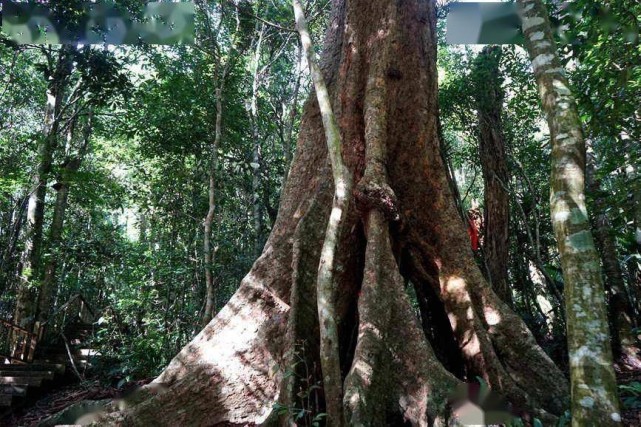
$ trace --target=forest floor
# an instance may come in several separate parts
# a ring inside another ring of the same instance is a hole
[[[73,404],[86,400],[116,399],[121,398],[130,391],[150,382],[151,379],[127,383],[121,388],[106,386],[97,381],[88,381],[81,384],[72,385],[48,394],[37,401],[30,407],[19,409],[10,417],[0,421],[0,425],[8,427],[36,427],[39,423]],[[623,420],[623,427],[641,427],[641,410],[632,408],[622,410]],[[641,381],[641,371],[618,371],[619,384],[623,385]]]
[[[8,427],[35,427],[42,421],[76,403],[86,400],[119,399],[128,394],[130,391],[150,382],[152,379],[144,380],[127,383],[120,388],[113,387],[102,384],[98,381],[88,381],[78,384],[71,385],[47,394],[38,400],[31,406],[16,409],[13,414],[4,420],[0,419],[0,425]]]

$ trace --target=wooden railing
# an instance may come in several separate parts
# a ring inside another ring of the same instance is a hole
[[[32,332],[13,323],[5,320],[0,320],[0,363],[17,363],[21,364],[32,363],[38,341],[42,338],[43,328],[40,322],[36,322]]]
[[[12,363],[27,364],[33,361],[36,348],[45,335],[45,330],[49,336],[62,334],[66,325],[71,321],[78,320],[82,322],[92,324],[95,320],[95,313],[81,294],[76,294],[58,309],[44,322],[35,322],[32,332],[9,321],[0,319],[0,364]]]

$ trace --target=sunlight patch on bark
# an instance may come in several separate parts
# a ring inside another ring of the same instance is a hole
[[[568,95],[572,94],[566,83],[558,79],[554,79],[556,80],[553,80],[553,87],[557,90],[560,95]],[[550,46],[549,42],[546,46]]]
[[[523,20],[522,27],[524,32],[533,27],[540,25],[544,23],[544,19],[539,17],[524,17]],[[530,5],[529,4],[528,9],[524,10],[527,11],[532,8],[533,8],[534,5]]]
[[[445,279],[444,290],[445,292],[466,298],[466,284],[464,279],[460,277],[456,276],[451,276]]]
[[[549,54],[541,54],[537,56],[532,60],[532,66],[535,72],[540,68],[551,64],[551,63],[554,58],[554,56]]]
[[[544,36],[544,33],[540,31],[536,32],[535,32],[530,35],[530,40],[534,41],[538,41],[543,40]],[[532,5],[527,6],[532,9],[533,5]]]
[[[488,325],[493,326],[499,324],[501,320],[501,317],[499,312],[490,307],[485,307],[484,309],[484,313],[486,321]]]

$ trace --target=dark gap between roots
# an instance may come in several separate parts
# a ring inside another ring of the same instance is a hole
[[[342,380],[344,381],[352,365],[357,342],[359,322],[358,303],[364,276],[366,241],[362,224],[359,224],[354,232],[358,243],[357,247],[353,248],[356,259],[352,260],[354,267],[351,271],[355,272],[349,281],[352,283],[353,290],[344,315],[340,316],[341,322],[339,325],[339,348]]]
[[[411,284],[412,288],[406,288],[407,293],[415,298],[419,309],[418,319],[425,335],[435,354],[444,367],[459,379],[464,380],[466,376],[464,361],[459,348],[443,303],[438,296],[432,284],[421,281],[409,271],[411,267],[407,253],[403,251],[400,268],[401,274]],[[435,266],[430,272],[435,281],[439,281]]]

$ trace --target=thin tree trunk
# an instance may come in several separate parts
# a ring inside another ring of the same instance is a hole
[[[503,96],[499,66],[501,55],[501,47],[485,47],[478,58],[475,71],[477,86],[476,97],[478,108],[479,132],[479,150],[484,181],[484,244],[483,249],[490,281],[495,291],[507,304],[512,305],[512,294],[508,282],[508,271],[507,266],[509,243],[509,195],[507,187],[509,180],[501,115]]]
[[[215,252],[212,247],[212,228],[215,216],[216,200],[216,177],[218,158],[217,154],[219,145],[222,137],[222,97],[227,71],[225,66],[219,84],[215,91],[216,101],[215,136],[210,148],[209,180],[208,195],[208,211],[204,223],[203,244],[206,293],[206,297],[205,308],[202,319],[202,324],[207,325],[211,320],[217,305],[215,283],[213,268]]]
[[[48,242],[49,255],[44,265],[44,275],[38,297],[37,318],[41,321],[46,320],[51,310],[53,298],[57,292],[56,273],[58,262],[61,257],[61,241],[69,193],[73,180],[73,175],[78,171],[87,152],[92,131],[93,114],[90,112],[83,131],[81,143],[76,154],[66,158],[57,183],[53,186],[56,190],[56,199],[54,207],[52,222],[49,229]],[[75,123],[71,123],[69,130],[68,145],[72,146],[75,130]]]
[[[627,153],[626,158],[626,173],[631,190],[633,236],[635,244],[633,252],[638,257],[630,257],[628,264],[631,294],[634,301],[633,309],[635,313],[635,318],[637,325],[641,320],[641,226],[641,176],[638,163],[639,156],[638,152],[640,143],[637,141],[621,138]]]
[[[522,220],[522,224],[529,242],[532,249],[531,251],[526,251],[527,256],[537,268],[545,280],[546,287],[549,293],[554,297],[561,315],[564,317],[563,302],[563,297],[557,289],[555,280],[550,275],[547,271],[541,257],[540,243],[538,239],[538,232],[536,232],[536,237],[534,237],[528,222],[528,218],[522,205],[517,200],[516,204],[517,210],[520,214]],[[536,227],[538,230],[538,219],[535,217]]]
[[[7,240],[5,249],[2,254],[2,262],[0,268],[0,293],[11,287],[12,280],[16,277],[11,278],[12,272],[16,272],[16,248],[25,220],[25,215],[27,208],[29,197],[25,194],[20,200],[13,213],[8,230]]]
[[[631,184],[632,190],[634,235],[637,253],[641,253],[641,174],[638,173],[639,165],[637,164],[632,164],[630,170]],[[634,147],[638,150],[637,146],[641,143],[637,142],[635,145],[631,140],[627,145],[630,147]],[[638,156],[631,156],[634,158],[638,158]]]
[[[546,269],[541,255],[542,251],[540,237],[540,223],[539,219],[540,215],[537,204],[538,196],[534,200],[532,207],[535,214],[528,217],[521,203],[517,200],[515,204],[522,219],[524,228],[532,249],[532,254],[528,254],[531,260],[545,279],[546,286],[550,294],[554,296],[556,304],[555,312],[558,310],[561,319],[565,319],[565,312],[563,306],[563,297],[557,288],[556,282],[549,274]],[[535,190],[522,165],[514,156],[513,160],[525,181],[530,194],[536,194]],[[529,217],[532,217],[535,223],[533,232],[529,224]]]
[[[252,60],[252,88],[251,99],[247,106],[248,113],[250,118],[252,145],[253,149],[252,156],[252,210],[254,230],[255,234],[254,247],[254,252],[256,256],[260,255],[262,248],[263,239],[262,235],[263,227],[263,212],[260,194],[261,188],[261,145],[258,118],[258,99],[260,84],[260,59],[262,46],[265,30],[265,24],[262,23],[259,31],[255,49]]]
[[[634,327],[634,314],[629,300],[614,238],[612,226],[607,214],[607,202],[604,197],[599,180],[595,177],[596,169],[593,159],[589,157],[587,167],[587,187],[593,198],[595,211],[593,222],[593,227],[596,241],[600,252],[605,278],[605,283],[609,296],[608,312],[613,340],[614,355],[619,362],[632,369],[641,368],[641,362],[638,355],[639,349],[636,343],[636,339],[632,331]]]
[[[607,311],[599,257],[592,237],[584,196],[585,183],[586,149],[579,116],[564,70],[559,59],[546,8],[541,0],[518,0],[523,17],[522,26],[540,94],[544,112],[547,116],[552,141],[551,215],[560,255],[564,275],[572,397],[572,425],[577,427],[588,425],[615,426],[621,423],[607,319]]]
[[[212,21],[216,13],[209,10],[210,3],[203,0],[198,0],[197,4],[204,16],[207,30],[207,41],[211,43],[209,55],[214,59],[214,75],[218,79],[214,95],[216,99],[216,112],[214,130],[214,141],[210,144],[208,171],[208,211],[203,222],[203,261],[205,273],[205,307],[201,320],[203,326],[207,325],[213,317],[217,306],[215,281],[213,270],[216,250],[212,246],[212,232],[216,206],[216,182],[218,162],[218,150],[222,135],[222,125],[223,109],[222,98],[227,76],[233,65],[233,58],[229,57],[224,65],[220,63],[220,47],[218,43],[218,34],[222,26],[222,19],[220,19],[218,25],[214,28]],[[235,46],[232,47],[228,55],[236,53]],[[237,18],[237,27],[240,22]]]
[[[331,165],[334,185],[334,195],[332,209],[326,231],[323,245],[321,249],[317,283],[317,305],[320,330],[320,357],[323,379],[323,387],[327,408],[328,422],[336,426],[344,425],[342,402],[343,394],[339,350],[339,342],[335,301],[337,296],[337,280],[335,276],[335,269],[340,267],[336,261],[340,235],[344,230],[344,220],[347,213],[352,195],[352,175],[343,162],[341,134],[334,114],[325,80],[316,60],[302,6],[299,0],[292,0],[296,22],[296,27],[300,35],[302,48],[308,63],[322,118],[328,153]]]

